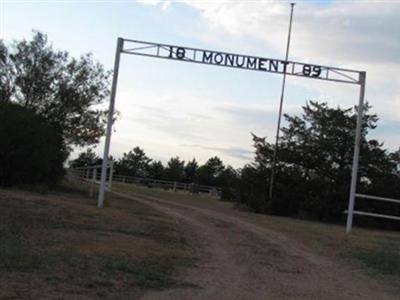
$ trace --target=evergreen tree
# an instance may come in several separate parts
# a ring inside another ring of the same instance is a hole
[[[116,174],[121,175],[139,177],[148,177],[149,165],[152,160],[145,154],[144,150],[139,147],[135,147],[130,151],[128,153],[124,153],[122,158],[117,161],[115,165]]]
[[[190,161],[188,161],[184,169],[185,177],[185,181],[189,183],[191,183],[195,182],[196,178],[197,178],[198,164],[195,158],[194,158]]]
[[[148,169],[148,177],[152,179],[163,179],[165,175],[165,169],[161,161],[152,161],[149,166]]]
[[[102,159],[90,148],[88,148],[85,152],[81,152],[76,159],[73,160],[69,162],[69,166],[72,168],[99,165],[103,164],[102,163]]]
[[[198,178],[199,184],[206,185],[216,186],[218,183],[218,179],[220,175],[221,175],[225,168],[225,167],[221,159],[216,156],[211,158],[208,161],[198,169]]]
[[[185,172],[184,174],[185,168],[185,162],[182,160],[177,156],[173,157],[168,161],[167,166],[165,170],[165,175],[167,180],[174,181],[182,181],[184,180]]]

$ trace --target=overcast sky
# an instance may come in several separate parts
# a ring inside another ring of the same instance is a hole
[[[277,118],[281,81],[280,75],[160,60],[128,55],[123,55],[121,62],[120,78],[115,106],[121,113],[113,132],[111,152],[117,158],[137,145],[143,147],[149,156],[166,161],[172,156],[177,155],[186,160],[195,157],[201,162],[217,154],[227,163],[239,167],[253,158],[250,131],[273,140]],[[135,1],[36,1],[0,0],[0,35],[6,42],[31,36],[31,29],[37,29],[47,33],[55,48],[66,50],[75,56],[90,52],[108,68],[112,69],[117,37],[166,43],[284,59],[290,9],[289,1],[184,1],[180,2],[151,0]],[[377,129],[369,136],[384,142],[385,147],[395,151],[400,145],[400,67],[400,1],[335,1],[298,1],[294,11],[293,32],[290,54],[291,60],[363,70],[367,72],[366,98],[380,118]],[[358,86],[300,78],[288,77],[284,113],[295,114],[301,112],[301,107],[309,99],[325,101],[334,106],[349,107],[358,102]],[[102,152],[101,144],[96,151]]]

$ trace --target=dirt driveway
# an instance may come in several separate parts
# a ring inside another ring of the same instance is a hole
[[[172,202],[158,198],[132,193],[115,193],[148,205],[173,217],[184,226],[193,243],[197,260],[196,268],[183,268],[180,275],[181,279],[193,285],[183,288],[147,293],[142,299],[336,299],[397,299],[396,292],[381,283],[359,273],[358,271],[327,258],[315,254],[304,246],[277,233],[249,223],[242,219],[207,209]]]

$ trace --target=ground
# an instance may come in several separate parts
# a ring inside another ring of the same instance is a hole
[[[178,281],[173,277],[175,269],[181,266],[192,264],[189,246],[179,225],[171,218],[137,202],[113,197],[113,206],[100,211],[95,205],[95,201],[80,193],[65,191],[41,194],[16,190],[0,190],[0,299],[87,299],[100,298],[117,299],[134,299],[139,297],[147,290],[186,285],[184,281]]]
[[[234,209],[231,203],[221,202],[209,197],[184,194],[120,184],[115,184],[109,206],[100,210],[95,207],[94,202],[83,195],[63,192],[40,195],[33,193],[6,190],[0,191],[1,237],[0,256],[0,298],[71,298],[188,299],[397,299],[400,291],[400,233],[373,230],[355,229],[351,236],[344,235],[344,227],[254,214]]]

